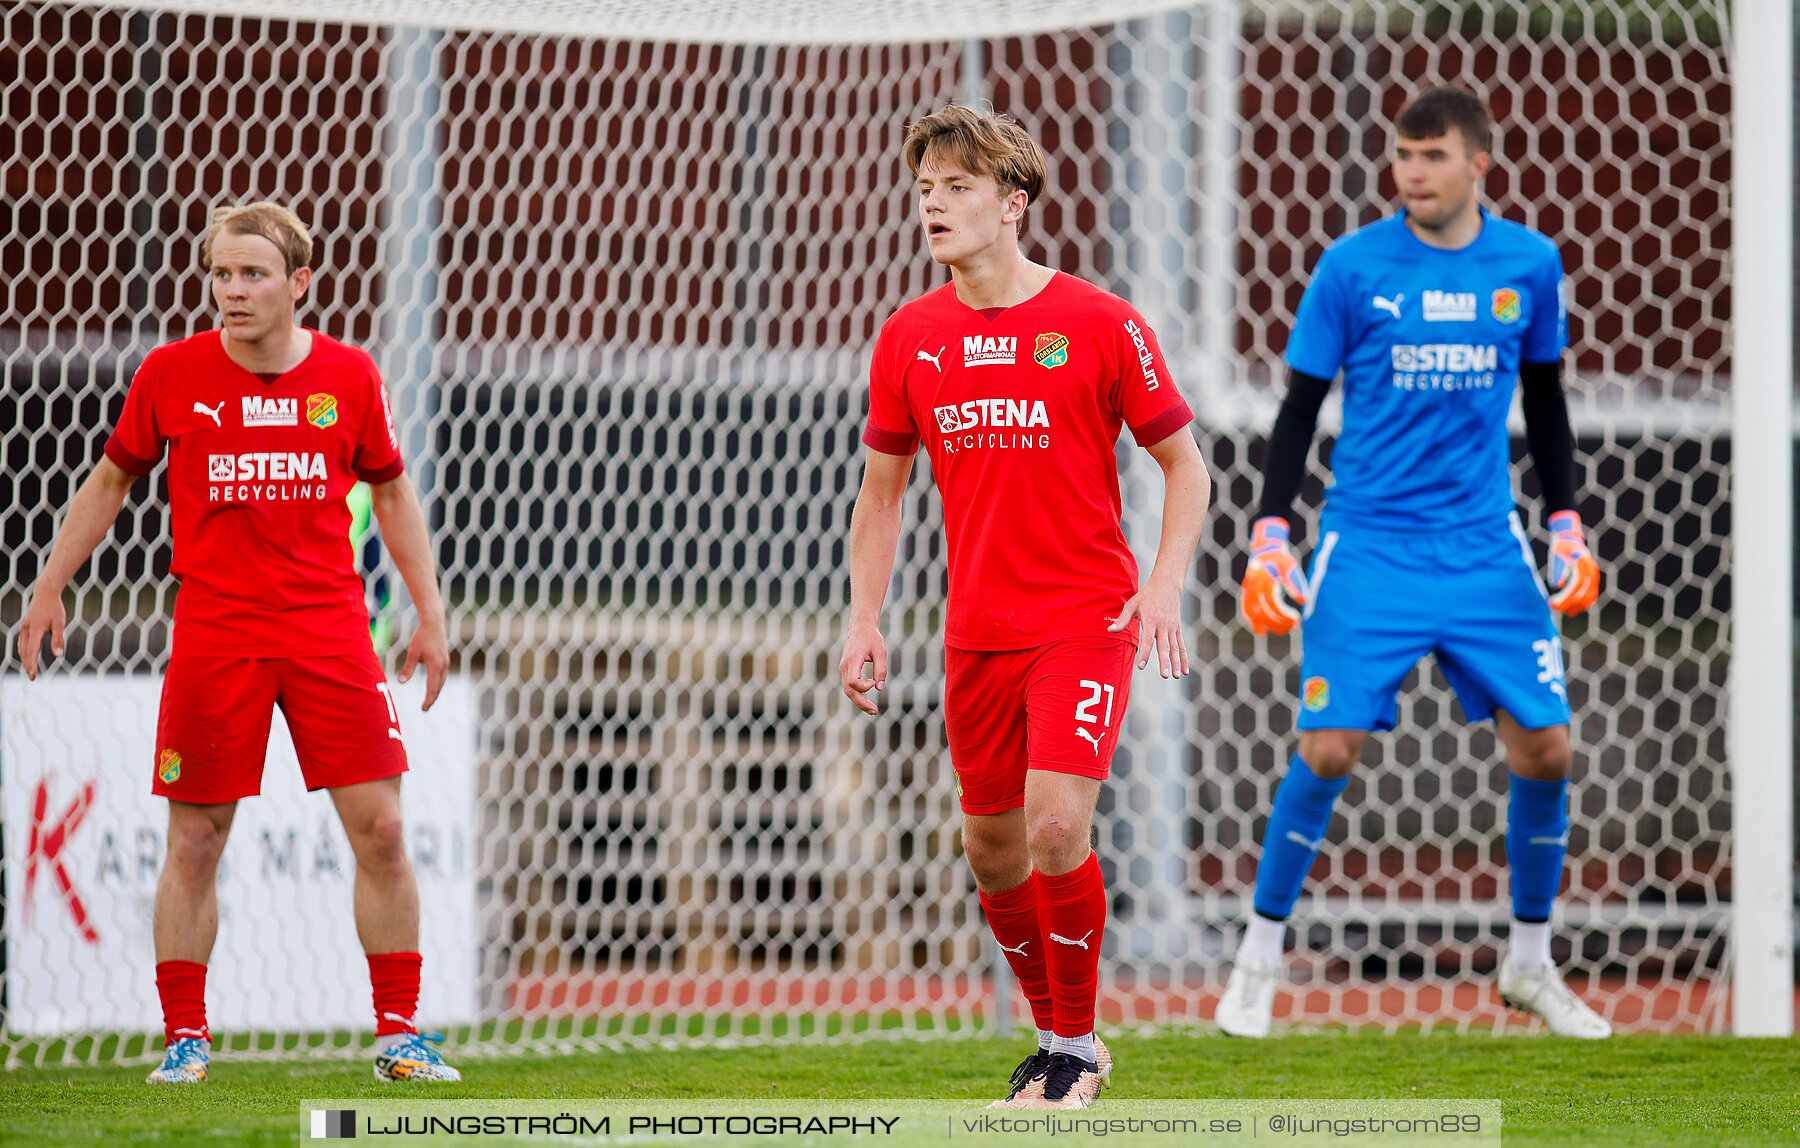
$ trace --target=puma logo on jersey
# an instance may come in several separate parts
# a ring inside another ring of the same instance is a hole
[[[1080,727],[1076,727],[1075,733],[1091,743],[1096,757],[1098,756],[1100,745],[1100,739],[1095,736],[1085,729]]]
[[[1315,851],[1321,847],[1324,842],[1324,837],[1317,840],[1309,840],[1296,831],[1289,830],[1286,834],[1286,839],[1310,850]]]
[[[1397,320],[1401,319],[1401,304],[1404,299],[1404,294],[1399,294],[1391,299],[1375,296],[1372,300],[1372,305],[1378,309],[1389,312]]]
[[[1004,952],[1026,957],[1026,948],[1029,942],[1024,940],[1016,949],[1007,947],[1003,944],[999,944],[1000,949]]]
[[[224,404],[222,400],[215,406],[210,408],[197,401],[193,405],[193,413],[204,414],[213,420],[215,425],[222,428],[220,413]]]
[[[1091,936],[1094,930],[1091,929],[1078,940],[1065,937],[1053,932],[1049,934],[1051,940],[1064,945],[1088,949],[1087,938]]]
[[[943,369],[940,360],[941,355],[946,348],[941,346],[939,351],[935,355],[927,352],[921,349],[917,353],[916,361],[927,361],[933,364],[941,374]]]

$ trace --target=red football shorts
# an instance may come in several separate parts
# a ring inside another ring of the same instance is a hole
[[[1038,769],[1102,779],[1107,777],[1127,705],[1136,647],[1132,638],[1124,635],[1068,639],[1025,650],[985,652],[946,649],[945,721],[961,807],[966,814],[994,814],[1023,806],[1027,770]]]
[[[229,802],[259,794],[274,706],[281,706],[308,790],[332,788],[395,776],[408,770],[395,707],[384,674],[371,648],[345,656],[263,658],[173,655],[164,681],[157,732],[154,794],[199,805]]]

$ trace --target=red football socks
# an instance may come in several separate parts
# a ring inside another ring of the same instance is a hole
[[[418,1032],[415,1019],[420,988],[421,955],[415,951],[378,954],[367,954],[377,1023],[376,1036]]]
[[[1106,914],[1107,902],[1098,859],[1091,851],[1085,863],[1071,872],[1058,876],[1037,874],[1041,902],[1039,911],[1046,942],[1046,960],[1054,1011],[1053,1030],[1058,1037],[1080,1037],[1095,1031],[1098,964]]]
[[[195,1038],[211,1041],[205,1011],[205,984],[208,967],[204,964],[181,960],[170,960],[156,963],[156,983],[165,1021],[165,1040],[169,1045],[182,1038]]]
[[[1052,1023],[1052,1005],[1049,978],[1044,949],[1046,943],[1040,924],[1040,877],[1034,870],[1024,884],[997,894],[980,893],[980,902],[990,926],[1030,1006],[1036,1028],[1050,1030]]]

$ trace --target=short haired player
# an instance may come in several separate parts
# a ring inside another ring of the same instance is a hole
[[[1561,257],[1549,238],[1485,212],[1476,191],[1491,163],[1489,115],[1474,95],[1450,88],[1428,91],[1405,108],[1397,120],[1392,163],[1404,210],[1339,240],[1321,257],[1301,304],[1286,353],[1292,379],[1270,439],[1241,608],[1257,633],[1285,633],[1299,622],[1304,636],[1299,746],[1278,789],[1264,834],[1253,908],[1216,1020],[1229,1034],[1260,1037],[1269,1030],[1285,925],[1369,730],[1393,729],[1399,683],[1421,656],[1433,653],[1471,720],[1494,719],[1511,771],[1506,840],[1514,918],[1498,984],[1505,1002],[1541,1016],[1552,1032],[1571,1037],[1606,1038],[1611,1027],[1568,989],[1550,960],[1550,919],[1566,851],[1570,719],[1559,636],[1550,611],[1577,614],[1596,600],[1600,575],[1585,543],[1574,497],[1573,440],[1558,369],[1566,335]],[[1332,454],[1333,477],[1308,578],[1302,578],[1288,544],[1290,506],[1299,488],[1321,403],[1340,369],[1344,379],[1343,429]],[[1546,591],[1515,508],[1506,421],[1515,385],[1521,389],[1528,444],[1549,513],[1551,585]]]
[[[1045,185],[1045,157],[1016,121],[953,105],[912,124],[904,144],[930,254],[951,269],[951,282],[899,308],[879,333],[871,360],[866,470],[851,523],[851,605],[840,673],[846,694],[863,712],[878,712],[870,691],[885,689],[889,669],[879,618],[896,550],[913,453],[923,440],[944,505],[949,573],[944,714],[963,816],[963,845],[988,919],[1032,1009],[1040,1044],[1015,1073],[1004,1106],[1084,1107],[1097,1095],[1112,1062],[1095,1035],[1096,977],[1107,903],[1089,826],[1126,710],[1133,664],[1146,665],[1154,646],[1163,677],[1181,677],[1188,668],[1180,616],[1181,591],[1210,494],[1210,481],[1189,426],[1192,417],[1145,322],[1128,303],[1086,282],[1026,260],[1019,247],[1019,226]],[[1144,584],[1121,531],[1115,445],[1123,426],[1157,460],[1166,476],[1160,548]]]
[[[156,736],[153,791],[169,800],[168,850],[155,900],[156,980],[165,1018],[166,1054],[151,1083],[197,1083],[206,1079],[210,1047],[204,1000],[206,968],[218,929],[215,875],[238,801],[259,793],[273,706],[281,706],[309,789],[328,788],[355,855],[354,907],[358,934],[368,955],[377,1025],[376,1078],[400,1081],[454,1081],[460,1077],[421,1037],[414,1021],[420,981],[418,893],[403,839],[399,778],[408,767],[391,693],[372,648],[363,590],[351,548],[348,494],[359,478],[371,484],[374,513],[420,615],[399,680],[424,663],[427,709],[437,697],[449,665],[445,623],[422,508],[403,466],[382,381],[369,355],[295,323],[296,309],[311,283],[311,241],[303,222],[283,206],[265,202],[218,209],[200,252],[221,317],[221,327],[152,350],[137,371],[103,457],[75,494],[22,620],[18,646],[26,673],[35,680],[44,636],[57,656],[64,650],[63,588],[107,533],[133,483],[167,454],[174,572],[181,581]]]

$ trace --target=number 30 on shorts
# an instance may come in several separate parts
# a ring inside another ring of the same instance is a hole
[[[1092,724],[1097,722],[1109,730],[1116,688],[1110,684],[1104,684],[1090,680],[1081,680],[1078,685],[1085,689],[1091,690],[1091,694],[1075,706],[1074,715],[1076,721]],[[1104,716],[1097,719],[1092,708],[1099,704],[1103,696],[1105,701]]]
[[[1538,668],[1537,681],[1549,685],[1552,691],[1566,698],[1565,687],[1566,674],[1562,650],[1559,642],[1552,640],[1539,640],[1532,643]]]

